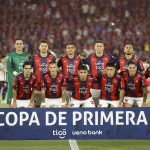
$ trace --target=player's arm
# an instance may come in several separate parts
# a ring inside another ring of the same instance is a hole
[[[122,106],[123,105],[124,93],[125,86],[124,81],[122,77],[120,77],[120,87],[119,98],[119,102],[120,100],[119,105]]]
[[[59,69],[60,73],[61,72],[63,68],[62,69],[63,65],[62,62],[62,58],[60,58],[57,63],[57,65]]]
[[[41,88],[42,100],[44,101],[41,102],[41,106],[39,107],[45,108],[46,107],[45,100],[45,92],[46,88],[44,87]]]
[[[146,86],[147,88],[147,83],[146,79],[144,75],[142,75],[142,83],[143,97],[143,105],[141,106],[145,107],[146,106],[147,96],[147,90]]]
[[[11,106],[11,107],[16,108],[17,106],[17,101],[16,103],[17,97],[17,93],[19,86],[19,81],[18,76],[16,76],[13,81],[12,87],[13,85],[13,92],[12,90],[13,94],[13,102]]]
[[[33,89],[30,101],[29,108],[34,108],[34,104],[35,94],[36,90],[34,89]]]
[[[17,89],[15,88],[13,88],[13,102],[11,106],[13,108],[17,108],[17,101],[16,103],[17,95]]]
[[[67,107],[67,103],[69,102],[66,102],[66,87],[64,86],[61,87],[62,95],[62,102],[61,107],[64,107],[62,108]]]
[[[43,76],[41,83],[41,89],[42,99],[41,106],[39,107],[45,108],[46,107],[45,100],[45,93],[46,89],[45,78]]]

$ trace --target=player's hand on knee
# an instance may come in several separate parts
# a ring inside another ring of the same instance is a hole
[[[146,107],[146,102],[143,102],[142,107]]]
[[[11,104],[11,108],[17,108],[17,106],[16,102],[14,102]]]
[[[40,107],[42,108],[46,108],[46,104],[45,103],[41,103]]]
[[[29,107],[30,108],[34,108],[35,106],[36,105],[32,102],[30,102]]]

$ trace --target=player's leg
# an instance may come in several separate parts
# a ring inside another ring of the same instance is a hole
[[[124,107],[132,107],[134,103],[134,101],[132,97],[124,97],[123,101],[124,103]]]
[[[135,98],[135,101],[138,107],[142,107],[143,103],[143,97],[139,97],[141,98]]]
[[[100,99],[99,102],[99,107],[108,107],[109,103],[107,100],[104,100]]]
[[[47,108],[51,107],[52,108],[60,108],[61,106],[60,99],[58,98],[59,99],[55,99],[45,98],[45,104]]]
[[[7,99],[7,104],[9,104],[10,106],[12,99],[12,91],[13,87],[12,86],[12,82],[9,81],[8,84]]]
[[[100,87],[99,83],[95,83],[93,88],[89,90],[91,91],[90,92],[94,101],[96,107],[97,106],[99,105],[99,101],[101,93]]]
[[[82,103],[82,107],[87,108],[94,108],[95,106],[94,100],[93,100],[91,96],[89,99],[83,101]]]
[[[30,100],[16,100],[17,106],[17,108],[29,108]]]
[[[115,100],[117,101],[110,101],[111,107],[119,107],[119,100]]]

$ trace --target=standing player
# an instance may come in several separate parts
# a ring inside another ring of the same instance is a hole
[[[38,107],[40,106],[42,98],[41,89],[41,81],[42,77],[48,70],[48,66],[49,62],[53,61],[54,59],[55,61],[55,57],[52,55],[48,53],[48,44],[46,40],[43,40],[40,42],[39,49],[40,50],[39,53],[35,54],[32,58],[33,71],[34,73],[37,77],[38,86],[36,88],[37,92],[36,90],[35,100],[36,98],[36,104],[34,104]]]
[[[45,103],[42,103],[41,106],[42,108],[45,104],[46,106],[47,107],[66,107],[66,84],[65,80],[64,75],[63,75],[60,73],[58,73],[58,69],[57,64],[55,61],[51,61],[53,62],[50,62],[48,67],[49,69],[49,70],[44,76],[42,82],[42,93],[44,98],[45,96]]]
[[[141,74],[141,73],[137,71],[137,64],[135,62],[131,61],[132,62],[129,62],[128,66],[128,70],[123,72],[122,75],[124,79],[125,85],[125,89],[124,106],[127,107],[131,107],[136,103],[138,106],[139,107],[145,106],[147,94],[146,93],[146,80],[145,76]]]
[[[23,67],[23,73],[18,74],[14,79],[13,84],[13,99],[12,106],[13,108],[17,108],[24,107],[24,108],[33,107],[34,91],[34,89],[36,85],[36,76],[32,74],[31,73],[31,68],[32,70],[31,63],[29,62],[24,62]]]
[[[144,72],[144,69],[142,61],[136,56],[134,54],[133,44],[129,42],[127,42],[126,44],[125,42],[124,52],[124,56],[121,56],[117,62],[116,65],[117,71],[118,69],[120,73],[121,72],[127,70],[128,66],[128,64],[131,60],[132,61],[137,63],[137,70],[142,72],[143,70]]]
[[[14,77],[15,76],[21,72],[22,72],[23,68],[22,70],[22,66],[24,62],[29,60],[30,59],[30,55],[27,53],[23,52],[24,45],[22,40],[21,39],[17,39],[15,43],[15,49],[16,49],[15,51],[8,54],[6,58],[6,67],[8,72],[7,76],[8,74],[8,90],[7,103],[10,104],[11,104],[12,94],[12,84]]]
[[[115,65],[112,63],[107,63],[106,68],[106,74],[100,74],[99,78],[97,79],[100,81],[101,85],[101,98],[99,102],[99,106],[102,107],[108,107],[110,105],[114,107],[118,107],[122,105],[123,103],[124,92],[124,88],[125,88],[123,79],[120,74],[116,73]]]
[[[72,77],[73,75],[77,75],[78,71],[78,68],[82,63],[79,57],[75,55],[76,48],[74,44],[75,43],[68,43],[66,46],[66,52],[67,54],[61,57],[57,64],[59,69],[60,68],[61,68],[66,80],[69,81],[68,78]],[[71,95],[71,92],[68,91],[72,91],[72,87],[70,86],[73,85],[69,82],[67,82],[67,88],[66,86],[67,90],[66,92],[67,96],[66,94],[67,101],[68,101]]]
[[[80,107],[82,104],[82,107],[95,107],[94,101],[93,100],[91,96],[90,90],[93,86],[94,82],[94,78],[93,77],[88,75],[88,71],[87,66],[83,65],[80,65],[78,69],[78,75],[73,77],[72,82],[73,91],[72,96],[71,103],[72,107]]]
[[[2,104],[6,103],[5,100],[6,95],[7,91],[7,84],[6,79],[7,81],[6,72],[7,74],[6,65],[6,58],[4,55],[2,58],[1,56],[0,63],[0,92],[2,96],[2,101],[1,102]]]
[[[85,59],[83,59],[83,63],[88,65],[89,66],[90,74],[94,77],[96,78],[100,72],[101,73],[104,72],[105,68],[106,70],[106,65],[109,61],[110,60],[108,55],[104,53],[104,42],[100,40],[101,41],[96,41],[94,47],[95,53],[90,55]],[[95,101],[96,104],[97,102],[100,97],[100,84],[96,83],[94,84],[94,88],[91,89],[91,93],[93,98]]]

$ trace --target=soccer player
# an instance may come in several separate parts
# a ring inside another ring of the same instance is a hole
[[[124,92],[125,84],[124,86],[124,81],[120,74],[116,73],[116,69],[114,64],[112,63],[107,63],[106,68],[106,74],[102,73],[103,74],[99,74],[98,80],[101,84],[101,99],[99,101],[99,107],[108,107],[110,105],[113,107],[117,107],[122,106],[123,102]]]
[[[66,97],[68,102],[71,96],[72,86],[70,85],[72,85],[71,81],[70,81],[67,79],[73,76],[73,75],[77,75],[78,73],[78,67],[82,64],[81,60],[77,55],[76,57],[75,51],[76,53],[76,48],[74,43],[68,43],[66,46],[66,55],[62,56],[59,60],[57,64],[59,69],[61,69],[64,75],[67,82],[66,93],[67,94]]]
[[[19,75],[15,76],[13,83],[13,101],[11,106],[14,108],[16,108],[25,107],[23,108],[33,107],[33,103],[34,95],[35,91],[34,90],[36,86],[36,76],[31,73],[32,69],[31,64],[30,62],[24,62],[23,67],[23,73],[17,74]]]
[[[6,65],[6,57],[4,56],[2,56],[0,60],[0,92],[2,96],[2,101],[1,102],[2,104],[6,103],[5,100],[6,95],[7,91],[7,81],[6,83],[7,79],[7,75],[5,74],[7,74]]]
[[[58,70],[57,63],[55,61],[51,61],[53,62],[50,62],[48,66],[49,70],[44,76],[42,80],[42,94],[44,94],[43,97],[45,97],[45,103],[41,103],[41,107],[45,107],[43,106],[50,107],[66,107],[66,81],[63,74],[59,73],[58,74]]]
[[[150,66],[149,66],[146,71],[145,74],[146,79],[147,83],[147,98],[146,102],[149,103],[150,101]]]
[[[94,47],[95,53],[90,55],[85,59],[82,60],[85,65],[86,63],[89,67],[90,73],[95,78],[99,75],[97,74],[104,72],[106,68],[106,65],[109,61],[110,60],[108,55],[104,53],[104,42],[100,40],[98,41],[96,41]],[[99,83],[95,83],[93,88],[91,89],[91,93],[93,98],[95,102],[96,103],[97,103],[99,98],[100,98],[100,85]]]
[[[72,92],[71,105],[73,107],[80,107],[82,104],[82,107],[95,107],[94,101],[93,100],[91,96],[90,90],[93,86],[94,82],[94,78],[92,76],[88,75],[88,70],[86,65],[80,65],[78,69],[78,75],[74,76],[72,80],[73,94]]]
[[[138,72],[137,68],[137,64],[134,62],[132,61],[128,63],[128,70],[123,72],[122,75],[124,79],[125,85],[125,89],[124,106],[127,107],[131,107],[135,104],[137,104],[139,108],[140,107],[145,106],[147,94],[146,89],[146,79],[144,75],[139,72]]]
[[[133,44],[131,42],[127,42],[125,43],[124,52],[124,56],[121,56],[117,62],[116,65],[117,71],[118,69],[120,73],[121,72],[127,70],[128,66],[128,63],[131,61],[133,61],[137,63],[137,70],[142,72],[143,70],[144,72],[143,62],[135,55],[134,54]]]
[[[46,40],[42,40],[40,43],[39,48],[39,53],[35,54],[32,58],[33,71],[34,73],[37,77],[38,86],[36,88],[37,92],[36,90],[35,100],[36,100],[35,106],[38,107],[40,106],[42,100],[41,87],[41,81],[42,77],[48,70],[48,66],[49,62],[53,61],[54,59],[55,61],[55,57],[52,54],[48,53],[48,44]]]
[[[29,60],[30,59],[30,55],[27,53],[23,52],[24,44],[22,40],[21,39],[17,39],[15,42],[15,51],[8,53],[7,57],[6,58],[6,66],[8,73],[7,75],[8,79],[8,90],[7,103],[10,104],[11,104],[12,94],[12,84],[14,77],[15,76],[21,72],[23,71],[22,64],[23,66],[24,62]]]

